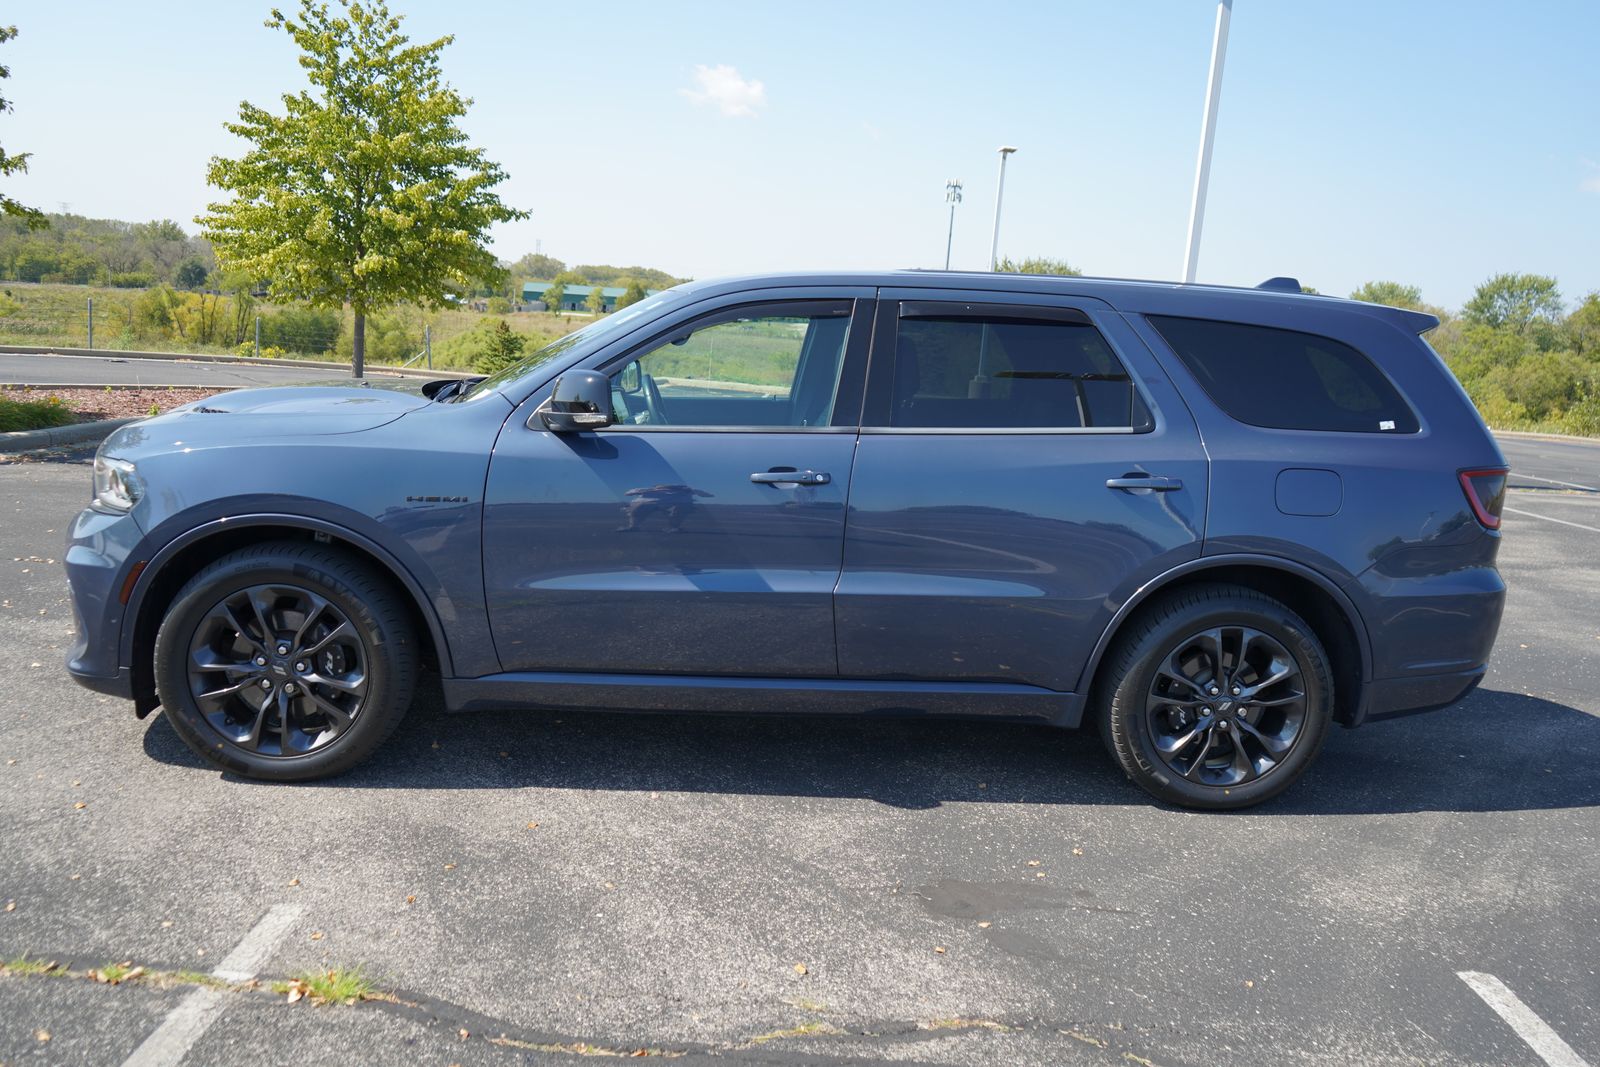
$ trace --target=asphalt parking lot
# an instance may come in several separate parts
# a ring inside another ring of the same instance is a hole
[[[1333,734],[1316,767],[1285,797],[1242,814],[1195,814],[1157,806],[1119,776],[1093,736],[986,724],[495,714],[447,717],[426,693],[396,737],[367,764],[335,782],[286,787],[230,779],[198,764],[163,719],[75,687],[60,666],[72,624],[60,559],[67,520],[88,498],[85,453],[0,465],[0,958],[57,960],[77,972],[127,960],[153,971],[228,972],[228,989],[144,977],[114,986],[74,976],[0,975],[0,1063],[121,1063],[156,1034],[195,1036],[185,1063],[386,1062],[498,1064],[576,1062],[597,1053],[678,1055],[680,1062],[1012,1064],[1600,1064],[1600,445],[1520,438],[1503,441],[1514,470],[1500,561],[1512,592],[1486,684],[1455,709]],[[319,1008],[269,992],[271,979],[358,963],[395,999]],[[1492,976],[1538,1024],[1515,1029],[1461,973]]]

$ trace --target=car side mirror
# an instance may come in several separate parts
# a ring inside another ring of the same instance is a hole
[[[586,370],[573,370],[562,375],[555,383],[551,396],[538,410],[546,429],[560,433],[599,429],[613,424],[609,378],[597,372]]]

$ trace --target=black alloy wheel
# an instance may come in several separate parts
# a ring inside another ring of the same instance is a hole
[[[1258,591],[1234,585],[1208,584],[1186,587],[1144,606],[1120,634],[1102,664],[1094,694],[1097,723],[1113,757],[1134,782],[1159,799],[1190,807],[1217,810],[1244,808],[1274,796],[1294,782],[1313,761],[1325,738],[1334,705],[1334,681],[1327,654],[1315,630],[1285,604]]]
[[[157,633],[155,652],[156,688],[167,719],[191,749],[213,765],[249,777],[282,781],[305,780],[337,774],[362,761],[394,732],[410,704],[417,668],[417,640],[402,592],[374,565],[337,547],[306,542],[275,542],[233,551],[200,570],[174,597]]]
[[[188,675],[191,692],[208,724],[230,743],[265,757],[300,756],[336,740],[360,716],[368,689],[366,653],[353,625],[341,610],[311,590],[287,584],[249,586],[220,599],[202,619],[191,643]]]

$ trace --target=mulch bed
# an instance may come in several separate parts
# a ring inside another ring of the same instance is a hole
[[[151,415],[153,406],[161,412],[226,391],[208,387],[110,389],[90,387],[49,389],[37,389],[22,385],[0,386],[0,394],[15,401],[42,401],[54,396],[83,422]]]

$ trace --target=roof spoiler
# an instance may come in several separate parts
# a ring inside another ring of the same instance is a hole
[[[1428,332],[1440,325],[1440,320],[1437,316],[1423,312],[1374,304],[1369,306],[1381,309],[1386,312],[1403,327],[1420,335]],[[1254,288],[1261,290],[1279,292],[1300,293],[1304,290],[1297,278],[1278,275],[1259,284]]]

